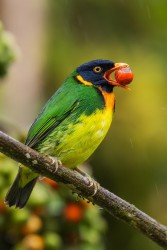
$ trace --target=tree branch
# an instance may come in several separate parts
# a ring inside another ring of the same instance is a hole
[[[167,249],[167,227],[161,224],[146,214],[135,207],[134,205],[130,204],[104,188],[100,186],[95,196],[91,197],[91,195],[93,192],[93,187],[88,187],[88,180],[78,173],[69,169],[65,167],[61,166],[58,169],[55,174],[55,166],[50,158],[42,155],[25,145],[19,142],[0,131],[0,152],[13,159],[18,162],[22,163],[34,171],[55,181],[70,185],[70,186],[74,191],[74,189],[84,197],[90,200],[104,209],[108,212],[114,217],[126,223],[132,227],[138,230],[151,239],[159,245]]]

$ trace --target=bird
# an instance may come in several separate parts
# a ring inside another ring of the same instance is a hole
[[[28,146],[42,154],[47,155],[58,160],[65,167],[73,169],[87,160],[93,153],[103,140],[107,133],[111,124],[115,108],[115,97],[113,91],[114,87],[117,86],[127,89],[127,85],[133,80],[133,74],[127,63],[115,63],[110,60],[98,59],[90,61],[79,66],[70,74],[59,88],[47,102],[38,115],[29,129],[27,137],[24,144]],[[26,204],[36,183],[39,178],[39,174],[35,173],[26,166],[20,165],[19,168],[18,173],[5,198],[5,204],[10,207],[23,208]],[[112,73],[115,73],[115,79],[112,78]]]

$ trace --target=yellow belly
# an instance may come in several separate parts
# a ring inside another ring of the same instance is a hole
[[[108,130],[110,126],[112,119],[112,114],[111,110],[97,110],[94,114],[90,116],[86,116],[84,115],[80,117],[80,123],[74,125],[74,129],[72,133],[68,134],[64,137],[62,142],[54,151],[54,155],[58,157],[62,161],[63,165],[71,168],[76,166],[82,163],[89,158],[90,155],[92,154],[102,141],[107,133]]]

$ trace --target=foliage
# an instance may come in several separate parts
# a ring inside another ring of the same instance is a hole
[[[16,47],[13,36],[8,32],[4,31],[1,21],[0,23],[0,77],[2,77],[6,75],[9,67],[11,63],[15,60],[16,56]]]

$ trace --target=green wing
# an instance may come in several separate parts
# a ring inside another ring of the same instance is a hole
[[[32,125],[28,133],[28,135],[25,144],[31,147],[35,148],[35,146],[39,143],[58,126],[69,116],[70,116],[75,109],[79,106],[78,95],[76,91],[76,85],[75,81],[69,78],[62,86],[49,100],[41,111],[40,113]]]
[[[97,109],[104,109],[104,101],[102,96],[96,88],[89,86],[84,85],[77,82],[74,77],[75,73],[74,71],[71,75],[58,90],[48,101],[32,125],[29,131],[25,144],[35,149],[38,143],[39,145],[46,137],[49,134],[59,126],[65,119],[69,123],[74,123],[77,121],[81,114],[89,115],[93,113]]]

